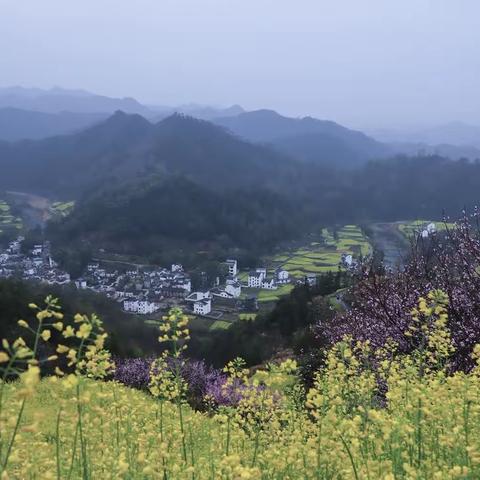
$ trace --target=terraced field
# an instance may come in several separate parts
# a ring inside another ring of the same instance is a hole
[[[334,232],[330,229],[323,229],[321,241],[312,242],[308,245],[293,251],[282,252],[271,259],[271,265],[273,269],[281,267],[288,271],[293,278],[300,279],[308,274],[318,274],[330,271],[335,270],[340,266],[343,254],[350,254],[356,257],[365,256],[369,254],[371,250],[370,244],[358,226],[354,225],[347,225]]]
[[[69,201],[71,202],[54,202],[51,206],[51,210],[53,215],[63,217],[65,217],[70,214],[74,207],[75,203],[74,201]]]
[[[23,226],[21,219],[12,215],[10,207],[4,200],[0,200],[0,235],[7,232],[12,230],[17,231],[22,230]]]
[[[350,254],[357,258],[371,254],[371,245],[358,226],[354,225],[346,225],[335,231],[331,229],[324,229],[318,239],[305,245],[287,250],[265,260],[268,276],[272,276],[274,272],[279,266],[290,272],[292,283],[280,286],[277,290],[251,289],[243,288],[243,295],[256,295],[260,303],[276,302],[281,297],[288,294],[294,287],[295,280],[303,280],[307,274],[319,274],[331,271],[335,271],[341,267],[342,254]],[[246,283],[248,279],[248,272],[239,272],[239,278],[242,283]]]
[[[232,322],[229,322],[221,320],[217,320],[210,326],[210,330],[224,330],[229,328],[232,324]]]
[[[446,223],[442,221],[422,220],[418,220],[414,221],[398,222],[398,229],[405,237],[409,238],[413,236],[421,233],[428,225],[433,223],[435,225],[436,231],[440,232],[453,227],[455,225],[452,223]]]

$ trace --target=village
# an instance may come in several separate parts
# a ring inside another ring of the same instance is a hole
[[[139,267],[123,270],[107,269],[98,261],[89,263],[83,275],[75,280],[71,279],[69,274],[63,271],[52,257],[50,244],[46,242],[35,246],[27,251],[23,248],[24,237],[19,237],[8,245],[6,249],[0,251],[0,278],[14,277],[24,280],[38,281],[49,284],[72,285],[81,290],[90,290],[102,294],[119,303],[125,312],[140,315],[150,315],[161,314],[173,306],[181,306],[185,311],[197,316],[213,319],[220,319],[225,313],[240,312],[254,312],[258,310],[257,295],[251,294],[252,290],[275,290],[291,282],[289,271],[279,267],[269,275],[267,269],[263,267],[252,270],[240,280],[237,260],[229,259],[224,262],[226,275],[222,283],[218,276],[209,288],[201,291],[193,291],[191,277],[180,264],[172,264],[170,268],[148,267]],[[310,275],[304,279],[310,283],[314,283],[316,276]],[[249,292],[242,294],[242,288]]]

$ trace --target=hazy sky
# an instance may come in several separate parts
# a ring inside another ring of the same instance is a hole
[[[436,124],[457,119],[480,125],[480,0],[0,0],[0,85],[81,88],[112,96],[132,96],[143,102],[172,105],[191,102],[220,105],[238,103],[247,108],[272,108],[289,115],[311,115],[331,119],[356,127],[390,127],[398,125]]]

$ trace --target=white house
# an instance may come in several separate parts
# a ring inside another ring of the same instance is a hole
[[[211,311],[211,301],[209,297],[208,299],[204,299],[194,302],[193,309],[194,313],[198,315],[208,315]]]
[[[75,284],[78,289],[86,289],[87,287],[87,281],[82,279],[80,279],[75,281]]]
[[[253,288],[261,288],[262,283],[265,277],[265,273],[261,271],[255,270],[257,271],[253,271],[249,272],[248,279],[248,287]]]
[[[171,271],[172,273],[183,272],[183,266],[180,264],[172,264],[171,267]]]
[[[342,262],[346,267],[350,267],[353,265],[354,261],[353,256],[350,254],[343,254],[342,257]]]
[[[261,288],[263,289],[274,290],[278,288],[277,286],[274,278],[269,278],[271,279],[264,278],[264,279],[261,284]]]
[[[35,247],[32,250],[32,254],[36,256],[37,255],[41,255],[43,251],[43,245],[39,244],[33,246]]]
[[[284,284],[289,282],[289,273],[287,270],[280,268],[278,268],[275,272],[275,278],[277,283]]]
[[[228,267],[229,272],[229,276],[235,277],[236,276],[237,276],[238,271],[237,260],[231,259],[227,259],[225,263]]]
[[[436,233],[437,230],[436,227],[435,223],[430,223],[422,230],[421,234],[422,238],[428,238],[428,236],[429,236]]]
[[[240,297],[241,293],[241,285],[238,281],[234,283],[228,283],[225,287],[225,291],[233,297],[236,298]]]
[[[159,307],[156,303],[143,300],[137,300],[131,299],[133,300],[125,300],[123,303],[123,307],[126,312],[141,314],[145,315],[146,314],[151,314],[157,311]]]
[[[184,290],[185,290],[186,293],[190,293],[191,291],[191,280],[187,278],[183,279],[182,279],[176,282],[175,286]]]

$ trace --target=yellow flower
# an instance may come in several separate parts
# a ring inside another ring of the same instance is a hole
[[[39,322],[41,322],[46,318],[48,318],[52,316],[52,314],[47,310],[43,310],[39,312],[38,312],[36,316],[37,320],[38,318]]]
[[[92,330],[92,326],[90,324],[84,323],[83,323],[77,331],[76,334],[77,338],[81,338],[85,339],[88,338]]]
[[[78,379],[75,374],[70,374],[64,379],[63,384],[66,388],[71,388],[75,387],[78,383]]]
[[[57,322],[52,325],[53,327],[54,328],[59,331],[62,331],[63,327],[63,323],[61,322]]]
[[[5,352],[1,351],[3,352],[0,352],[0,363],[4,363],[8,361],[10,359],[9,355]]]
[[[74,336],[75,335],[75,331],[71,325],[67,326],[63,332],[63,336],[66,338],[69,338]]]
[[[28,323],[24,320],[18,320],[17,324],[21,327],[26,328],[30,327],[29,326]]]
[[[45,341],[48,341],[51,337],[51,331],[47,329],[45,330],[43,330],[41,334],[41,338]]]
[[[59,354],[65,353],[69,351],[69,347],[66,346],[61,344],[58,344],[57,349],[56,348],[57,353],[61,353]]]

